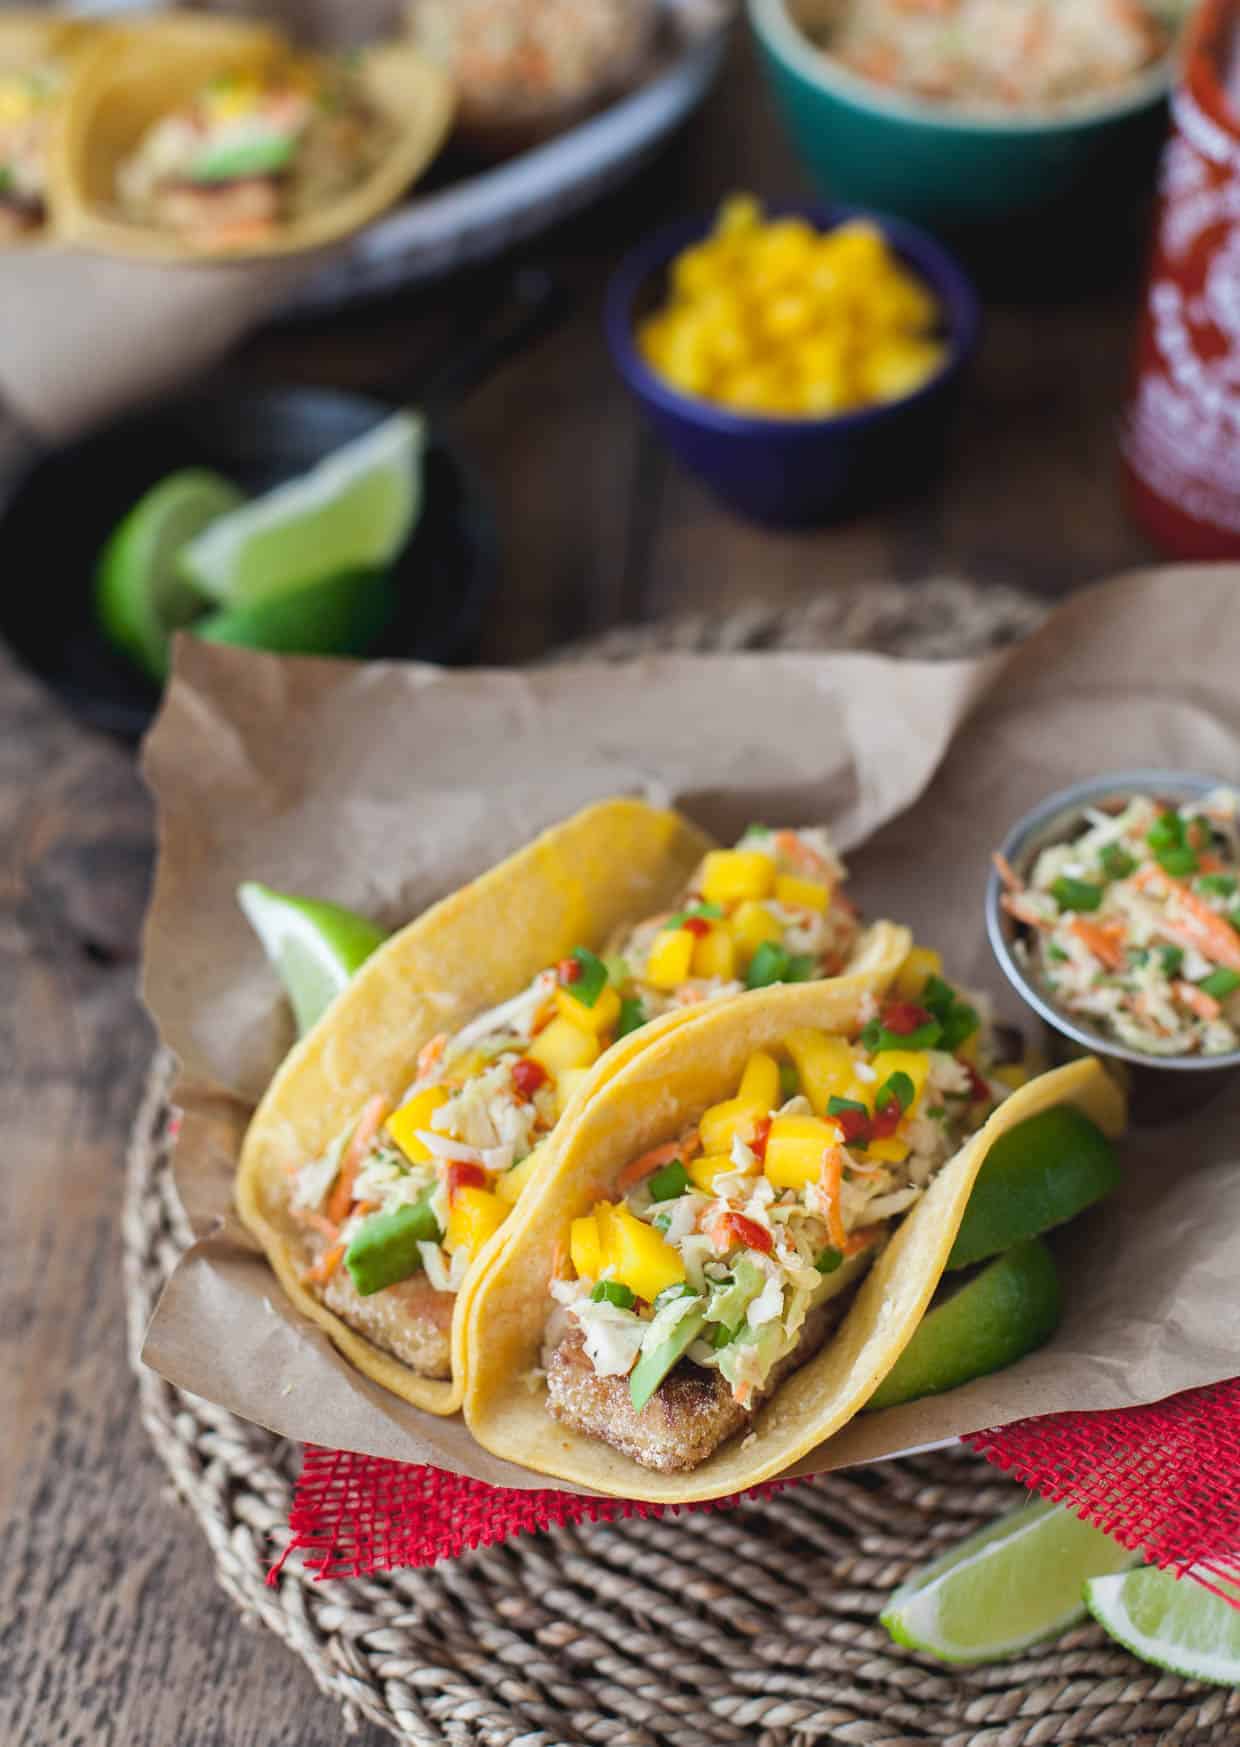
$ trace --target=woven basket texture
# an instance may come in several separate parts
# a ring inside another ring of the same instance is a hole
[[[877,1615],[909,1571],[1020,1500],[1020,1491],[975,1456],[952,1450],[840,1474],[725,1512],[567,1528],[527,1537],[430,1570],[317,1583],[291,1559],[273,1589],[265,1574],[285,1542],[299,1449],[165,1382],[136,1363],[137,1348],[154,1303],[190,1236],[171,1181],[167,1099],[173,1064],[162,1054],[154,1062],[131,1142],[124,1225],[129,1332],[144,1423],[177,1493],[202,1525],[220,1583],[244,1614],[267,1625],[300,1656],[321,1688],[339,1701],[348,1724],[366,1718],[417,1747],[916,1747],[1085,1747],[1240,1747],[1240,1693],[1193,1684],[1141,1665],[1090,1624],[998,1666],[956,1672],[892,1645]],[[1016,592],[943,579],[912,591],[890,584],[841,590],[800,611],[761,606],[724,620],[690,619],[620,631],[574,651],[623,659],[652,649],[869,648],[902,655],[966,656],[1033,629],[1043,608]]]

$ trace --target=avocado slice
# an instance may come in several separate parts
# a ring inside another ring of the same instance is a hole
[[[295,156],[296,142],[291,136],[271,135],[208,148],[193,160],[189,168],[189,179],[196,184],[220,184],[274,176],[286,170]]]
[[[349,1245],[343,1260],[359,1296],[366,1297],[412,1276],[422,1265],[418,1242],[438,1241],[442,1234],[430,1206],[435,1186],[428,1186],[416,1202],[396,1209],[391,1213],[372,1216],[365,1221]]]
[[[631,1402],[635,1410],[641,1412],[663,1380],[700,1334],[706,1322],[705,1306],[687,1314],[677,1323],[669,1336],[651,1351],[642,1353],[629,1378]]]

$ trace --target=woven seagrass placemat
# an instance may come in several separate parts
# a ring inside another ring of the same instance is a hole
[[[876,1617],[907,1572],[1019,1500],[1019,1490],[976,1457],[953,1450],[828,1477],[728,1512],[570,1528],[527,1537],[434,1569],[319,1584],[290,1561],[274,1589],[264,1575],[282,1545],[299,1458],[297,1447],[166,1384],[135,1363],[144,1423],[178,1493],[202,1524],[221,1584],[245,1614],[262,1621],[294,1649],[351,1720],[363,1715],[418,1747],[806,1747],[818,1742],[863,1747],[1077,1747],[1238,1747],[1240,1695],[1177,1680],[1137,1663],[1090,1625],[994,1668],[954,1672],[892,1645]],[[969,655],[1033,629],[1043,608],[1019,593],[942,579],[912,591],[888,584],[833,591],[806,608],[757,607],[729,618],[688,619],[616,632],[575,651],[624,659],[651,649],[866,648],[907,655]],[[132,1137],[124,1225],[129,1336],[134,1355],[156,1298],[190,1236],[170,1179],[166,1100],[172,1063],[156,1058]]]

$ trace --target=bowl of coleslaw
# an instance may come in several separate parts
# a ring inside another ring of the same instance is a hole
[[[955,228],[1018,219],[1098,195],[1134,194],[1152,178],[1187,0],[966,0],[920,6],[889,0],[748,0],[749,16],[778,109],[794,145],[816,181],[836,198],[879,207],[922,223]]]
[[[1240,793],[1218,779],[1194,773],[1143,770],[1101,776],[1052,795],[1017,822],[996,852],[986,894],[986,925],[991,945],[1010,984],[1046,1024],[1052,1056],[1059,1059],[1085,1052],[1100,1055],[1127,1084],[1140,1121],[1168,1120],[1199,1106],[1234,1079],[1240,1066]]]

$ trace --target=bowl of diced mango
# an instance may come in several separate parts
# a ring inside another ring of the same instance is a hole
[[[884,217],[809,205],[766,212],[754,198],[738,194],[709,219],[683,222],[652,237],[621,265],[609,290],[605,320],[614,361],[639,404],[684,463],[733,509],[764,522],[802,525],[834,519],[927,475],[941,454],[947,417],[962,367],[975,345],[980,316],[972,286],[945,249],[913,226]]]

